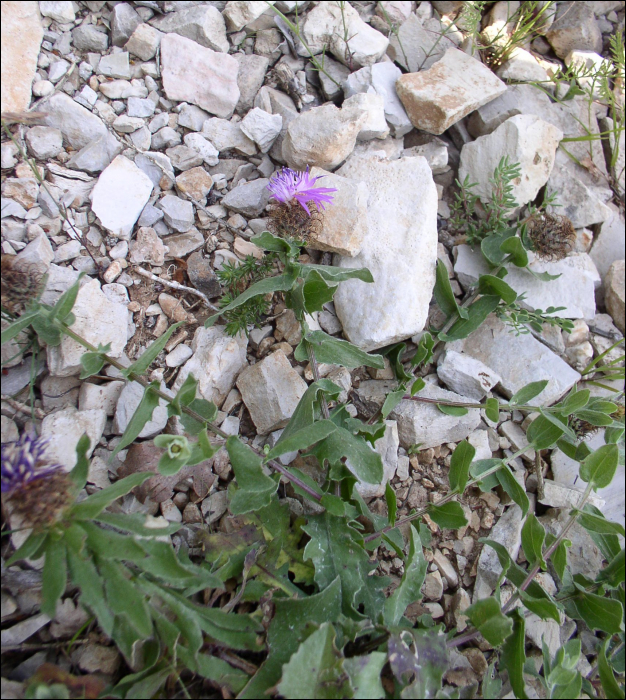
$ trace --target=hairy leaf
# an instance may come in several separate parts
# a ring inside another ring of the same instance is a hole
[[[154,380],[145,390],[142,398],[127,426],[118,444],[112,454],[111,459],[117,455],[117,453],[132,443],[139,435],[145,426],[152,418],[154,410],[159,405],[159,397],[156,393],[160,388],[160,383]]]
[[[44,567],[42,574],[42,597],[41,612],[54,619],[56,613],[56,605],[65,591],[67,580],[66,551],[65,542],[61,539],[57,540],[50,538],[47,543]]]
[[[422,598],[421,589],[425,579],[428,565],[424,557],[420,537],[414,527],[410,524],[409,551],[402,579],[399,586],[385,602],[384,615],[385,624],[391,627],[398,625],[408,605]]]
[[[238,515],[256,510],[268,505],[278,486],[277,482],[263,472],[261,458],[256,454],[236,436],[231,436],[227,439],[226,446],[239,488],[233,497],[229,507],[233,515]]]
[[[608,486],[613,479],[618,465],[619,457],[619,452],[617,444],[605,444],[584,459],[580,466],[579,474],[582,480],[592,484],[594,490]]]
[[[487,641],[494,646],[499,646],[510,635],[513,630],[513,621],[502,613],[499,602],[494,598],[491,597],[480,600],[466,609],[464,613]]]
[[[143,375],[165,346],[173,334],[184,322],[181,321],[170,326],[166,332],[152,343],[134,363],[129,367],[123,370],[122,373],[128,380],[133,373],[137,375]]]
[[[526,404],[540,394],[548,385],[548,380],[542,380],[540,381],[532,382],[526,385],[516,392],[509,400],[509,405],[522,405]]]
[[[460,504],[454,500],[441,505],[433,504],[428,512],[432,520],[442,528],[458,529],[467,525],[467,520]]]
[[[621,603],[617,600],[601,596],[588,592],[581,586],[577,583],[574,583],[579,592],[577,597],[574,600],[574,605],[581,619],[587,624],[590,629],[594,630],[598,629],[609,634],[618,634],[623,628],[624,610]]]
[[[359,367],[363,365],[380,369],[384,368],[384,361],[381,355],[370,355],[348,341],[338,339],[321,331],[309,331],[295,350],[294,358],[299,361],[304,361],[308,359],[305,343],[309,342],[319,363],[336,364],[350,368]]]
[[[493,295],[487,295],[479,298],[468,307],[468,319],[458,319],[447,333],[439,332],[438,339],[442,341],[449,342],[462,339],[468,336],[484,322],[491,312],[493,312],[500,303],[500,297]]]
[[[466,440],[462,440],[457,446],[451,457],[449,476],[450,489],[460,494],[464,492],[469,476],[469,469],[476,452],[475,448]]]
[[[543,558],[543,546],[545,539],[545,532],[544,528],[532,512],[527,517],[522,528],[521,535],[521,541],[525,557],[532,567],[538,562],[542,569],[546,570],[546,563]]]

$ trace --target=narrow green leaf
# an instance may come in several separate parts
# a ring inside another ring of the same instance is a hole
[[[500,484],[507,493],[522,510],[522,517],[526,517],[530,505],[528,497],[524,489],[515,478],[507,464],[503,466],[504,467],[496,472],[496,476]]]
[[[280,275],[263,279],[253,284],[229,304],[221,309],[218,313],[208,318],[205,323],[205,327],[211,327],[225,312],[230,311],[238,307],[250,299],[257,296],[265,296],[266,294],[281,291],[285,292],[290,290],[293,286],[297,278],[299,270],[299,266],[295,266],[285,269],[284,273]]]
[[[528,404],[533,399],[543,392],[549,383],[548,380],[542,380],[540,381],[532,382],[526,385],[519,390],[510,398],[509,403],[511,405],[521,405]]]
[[[626,535],[624,527],[621,523],[617,523],[613,521],[608,520],[602,515],[599,516],[584,512],[580,512],[577,519],[580,525],[589,531],[602,534],[611,534],[620,535],[623,537]]]
[[[279,440],[273,449],[271,449],[267,455],[267,459],[275,459],[284,454],[290,452],[300,451],[307,448],[328,436],[338,428],[331,420],[321,420],[309,426],[300,429],[284,440]]]
[[[406,343],[397,343],[381,353],[387,357],[394,372],[395,377],[400,384],[404,385],[413,379],[413,375],[406,371],[401,359],[406,348]]]
[[[355,368],[363,365],[380,369],[384,368],[384,358],[380,355],[370,355],[348,341],[338,339],[321,331],[309,331],[297,347],[294,356],[297,361],[305,361],[308,357],[305,345],[307,341],[312,347],[317,361],[321,363],[336,364],[349,368]]]
[[[46,549],[45,560],[42,576],[42,597],[41,612],[53,619],[56,615],[56,607],[57,603],[65,591],[67,580],[66,551],[65,544],[63,539],[53,540],[51,536],[48,541]]]
[[[151,538],[171,535],[178,531],[181,526],[179,523],[169,523],[163,527],[159,520],[152,526],[153,521],[152,517],[140,513],[130,514],[101,512],[95,519],[96,522],[101,522],[123,532],[128,532],[139,536],[143,538]]]
[[[386,397],[381,410],[381,414],[384,421],[390,414],[402,400],[404,395],[407,393],[404,386],[399,389],[400,390],[389,392]]]
[[[249,678],[244,672],[237,669],[221,659],[209,654],[198,654],[193,661],[193,666],[196,673],[213,682],[219,687],[224,687],[229,689],[233,694],[237,695],[245,686]]]
[[[563,581],[567,562],[567,548],[571,546],[571,540],[564,539],[559,542],[556,549],[551,556],[551,561],[560,580]],[[552,542],[546,542],[549,547]]]
[[[322,311],[325,303],[332,301],[338,284],[329,285],[317,271],[312,269],[303,285],[302,291],[304,303],[304,307],[307,313],[311,314],[316,311]]]
[[[482,296],[468,307],[468,318],[456,321],[447,333],[438,333],[438,339],[442,341],[449,342],[462,339],[468,336],[481,325],[492,312],[496,309],[500,302],[500,297],[493,295]]]
[[[542,569],[546,571],[546,563],[543,557],[543,547],[545,539],[545,532],[544,528],[532,512],[527,517],[522,528],[521,535],[521,542],[525,557],[532,567],[538,562]]]
[[[489,643],[494,646],[499,646],[510,635],[513,630],[513,621],[503,614],[501,611],[499,602],[495,598],[491,597],[480,600],[476,603],[468,607],[464,612],[476,628]]]
[[[269,231],[265,231],[259,234],[250,238],[251,241],[261,248],[268,251],[280,253],[284,253],[290,257],[296,257],[299,255],[300,249],[297,245],[285,239],[272,235]]]
[[[588,404],[590,397],[590,390],[585,389],[571,393],[570,393],[562,403],[562,409],[559,411],[564,415],[570,415],[586,406]]]
[[[447,415],[455,416],[460,417],[465,415],[468,413],[468,409],[464,407],[454,406],[450,406],[445,404],[437,403],[437,408],[443,413]]]
[[[18,319],[9,325],[1,333],[1,344],[4,345],[17,336],[19,333],[30,325],[34,319],[38,317],[42,312],[38,309],[26,312]]]
[[[111,560],[100,560],[98,567],[103,576],[107,601],[110,608],[116,615],[124,615],[130,624],[141,638],[149,638],[152,633],[152,622],[145,598],[137,587],[127,577],[128,571],[125,566]]]
[[[117,455],[119,451],[125,448],[137,439],[144,427],[152,418],[154,410],[158,405],[160,400],[158,396],[155,392],[160,389],[160,383],[154,380],[145,390],[141,400],[129,422],[119,442],[111,456],[111,460]]]
[[[411,365],[414,367],[427,364],[432,359],[435,341],[432,335],[427,331],[425,331],[420,339],[417,350],[411,361]]]
[[[233,497],[229,507],[234,516],[260,509],[269,504],[272,496],[277,491],[278,483],[263,473],[261,458],[256,454],[236,436],[231,436],[227,439],[226,446],[239,488]]]
[[[542,406],[539,409],[541,416],[550,422],[568,438],[572,441],[576,441],[577,439],[576,433],[566,423],[567,419],[560,414],[556,414],[546,411]]]
[[[494,660],[489,666],[483,678],[481,687],[482,693],[482,698],[485,700],[499,700],[501,694],[502,682],[496,671]]]
[[[311,425],[321,416],[320,399],[320,394],[323,393],[329,398],[335,398],[341,393],[342,389],[331,381],[326,379],[320,379],[319,381],[311,383],[308,388],[300,400],[287,426],[281,435],[279,442],[286,440],[298,431]]]
[[[600,550],[607,561],[611,561],[620,551],[621,547],[619,539],[617,535],[596,533],[588,530],[591,537]],[[596,507],[588,503],[583,506],[583,512],[599,517],[603,517],[602,512]]]
[[[61,322],[65,321],[71,312],[76,300],[80,285],[81,280],[85,273],[80,273],[78,278],[75,283],[64,292],[51,310],[48,318],[50,322],[54,321],[55,319]]]
[[[556,424],[549,420],[543,415],[539,415],[531,424],[527,431],[527,439],[536,450],[542,450],[554,446],[564,433],[564,429],[559,428]]]
[[[71,511],[71,515],[78,520],[90,520],[96,517],[108,506],[120,497],[125,495],[148,479],[153,476],[153,472],[143,472],[141,473],[135,473],[116,482],[110,486],[94,493],[89,496],[84,500],[74,505]]]
[[[312,451],[321,463],[326,459],[332,465],[339,464],[344,457],[348,458],[346,465],[358,479],[369,484],[380,484],[383,477],[383,468],[381,456],[369,446],[363,437],[356,435],[342,427],[338,427],[335,431],[315,446]]]
[[[603,582],[616,589],[625,579],[625,551],[623,548],[618,555],[600,572],[596,578],[597,582]]]
[[[141,561],[146,555],[145,551],[137,540],[128,536],[127,534],[123,534],[97,526],[91,521],[85,521],[80,523],[80,527],[87,534],[86,543],[88,548],[93,554],[97,555],[98,560],[126,560],[136,562]]]
[[[500,245],[500,250],[510,256],[510,260],[516,267],[526,267],[528,264],[528,254],[524,247],[520,238],[512,236],[512,237],[505,239]]]
[[[466,309],[461,309],[457,303],[450,282],[447,269],[441,259],[438,259],[436,267],[436,280],[433,293],[438,304],[441,310],[447,318],[455,316],[462,318],[468,318],[468,313]]]
[[[520,597],[522,602],[528,609],[539,617],[544,620],[550,619],[554,620],[557,624],[561,625],[561,618],[558,606],[552,601],[545,598],[535,598],[525,591],[520,591]]]
[[[494,423],[498,423],[499,419],[500,407],[498,399],[493,397],[491,397],[486,399],[485,406],[485,413],[488,419]]]
[[[613,479],[618,465],[619,457],[619,452],[617,444],[605,444],[592,453],[581,463],[579,472],[582,480],[592,484],[594,490],[608,486]]]
[[[610,642],[610,638],[606,638],[598,651],[598,670],[601,683],[604,691],[605,697],[609,700],[623,700],[625,696],[624,689],[620,686],[615,677],[612,669],[607,660],[606,651]]]
[[[426,386],[425,382],[423,378],[419,377],[411,386],[410,395],[413,396],[417,394],[420,391]]]
[[[484,238],[481,242],[481,251],[484,256],[492,265],[497,266],[501,264],[507,255],[501,250],[501,245],[505,239],[515,235],[517,229],[512,227],[503,232],[502,234],[493,234]]]
[[[170,326],[166,332],[152,343],[136,361],[127,368],[121,371],[128,380],[133,373],[137,375],[143,375],[165,346],[175,331],[186,322],[182,321]]]
[[[451,458],[449,476],[450,490],[462,494],[468,481],[470,466],[475,456],[476,450],[467,440],[462,440],[457,446]]]
[[[384,615],[385,624],[391,627],[398,625],[408,605],[422,598],[421,590],[427,571],[428,564],[424,557],[420,537],[413,525],[410,525],[409,552],[405,564],[405,569],[399,586],[385,602]]]
[[[70,473],[69,477],[73,484],[76,494],[86,485],[89,467],[89,460],[87,456],[88,451],[91,444],[90,438],[87,434],[83,434],[79,440],[76,446],[77,459],[76,464]]]
[[[441,505],[432,505],[429,511],[429,515],[434,522],[438,524],[441,528],[458,529],[467,525],[467,520],[460,504],[455,501],[451,501]]]
[[[478,289],[481,294],[492,295],[497,295],[507,304],[513,303],[517,298],[517,293],[503,280],[493,275],[480,275],[478,282]]]
[[[311,698],[340,698],[352,696],[352,687],[343,666],[343,656],[335,647],[335,628],[329,623],[323,623],[320,628],[311,634],[298,648],[283,669],[283,676],[276,689],[282,697],[307,700]]]
[[[344,660],[344,668],[350,679],[350,683],[354,689],[354,697],[365,700],[377,700],[385,697],[385,693],[382,684],[380,676],[383,668],[387,660],[387,654],[383,652],[371,652],[370,654],[350,657]]]
[[[370,271],[366,268],[347,268],[310,264],[305,264],[301,266],[303,271],[303,276],[309,273],[307,271],[316,271],[327,281],[336,283],[341,281],[345,281],[351,279],[358,279],[367,283],[373,283],[374,279]]]
[[[574,605],[582,620],[587,624],[590,629],[594,630],[598,629],[609,634],[617,634],[623,630],[624,610],[621,603],[617,600],[601,596],[588,592],[576,582],[574,584],[579,592],[578,596],[574,599]]]
[[[513,631],[511,635],[507,637],[503,645],[500,660],[500,667],[506,669],[508,672],[510,682],[516,697],[524,699],[528,697],[526,693],[523,674],[524,661],[526,657],[525,648],[525,620],[519,609],[515,609],[507,615],[513,622]]]
[[[598,427],[607,427],[612,425],[613,421],[611,417],[600,411],[582,409],[576,413],[576,417]]]
[[[16,550],[11,557],[7,560],[6,565],[8,567],[19,561],[31,558],[47,543],[48,534],[44,532],[32,532],[22,545]]]

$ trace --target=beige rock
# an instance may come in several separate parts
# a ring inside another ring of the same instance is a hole
[[[29,1],[23,2],[7,1],[1,3],[1,113],[25,111],[29,107],[31,99],[31,87],[37,68],[37,62],[43,31],[37,2]]]
[[[28,177],[26,178],[7,178],[4,183],[2,190],[2,194],[6,197],[14,200],[26,209],[32,208],[36,203],[39,190],[39,186],[34,178]]]
[[[175,322],[185,321],[189,319],[189,315],[185,310],[182,304],[182,300],[166,293],[160,293],[158,299],[159,304],[168,318]]]
[[[227,23],[228,27],[231,31],[238,31],[255,20],[267,11],[271,11],[269,5],[275,4],[275,0],[271,0],[268,2],[252,2],[248,0],[232,0],[227,2],[223,12],[223,16]]]
[[[624,334],[625,330],[625,260],[618,260],[613,263],[610,268],[605,279],[605,299],[606,307],[620,331]]]
[[[253,243],[237,236],[233,246],[234,251],[239,257],[244,258],[249,255],[251,255],[257,259],[261,260],[264,256],[264,251]]]
[[[331,173],[315,166],[311,171],[311,175],[324,177],[316,183],[321,187],[336,188],[336,192],[332,193],[333,199],[332,205],[326,207],[323,216],[323,226],[319,230],[315,229],[311,232],[308,244],[312,249],[326,251],[350,257],[357,255],[360,251],[364,239],[367,233],[367,208],[368,190],[365,182],[360,182]]]
[[[181,194],[187,195],[196,201],[204,202],[213,185],[213,180],[203,167],[199,166],[190,169],[182,173],[176,177],[176,184],[177,188]]]
[[[259,434],[265,434],[286,426],[297,405],[307,388],[306,383],[292,367],[282,351],[277,350],[258,363],[245,369],[237,379],[237,386]]]
[[[134,264],[148,263],[154,266],[160,266],[164,265],[165,248],[164,244],[153,229],[149,227],[140,227],[134,240],[130,242],[130,262]]]
[[[474,58],[455,48],[450,48],[439,61],[428,70],[403,75],[396,81],[396,90],[414,126],[429,133],[440,134],[471,112],[494,99],[506,91],[506,85],[500,80],[485,66]]]
[[[353,152],[357,137],[368,116],[362,112],[356,119],[353,110],[343,110],[330,103],[302,113],[289,123],[282,145],[282,157],[291,168],[304,169],[307,165],[320,167],[333,171]]]

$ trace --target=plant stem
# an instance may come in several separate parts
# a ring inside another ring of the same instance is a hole
[[[97,352],[107,362],[121,371],[127,371],[127,368],[115,359],[102,352],[75,332],[65,324],[57,321],[62,331],[91,352]],[[317,502],[321,501],[321,496],[313,489],[300,479],[292,474],[288,469],[275,460],[268,460],[269,465],[303,491],[310,497]],[[201,424],[205,424],[210,431],[223,438],[227,439],[229,435],[187,406],[181,406],[181,410]],[[141,375],[131,372],[129,378],[146,388],[151,384]],[[158,389],[153,389],[155,394],[169,403],[172,401],[172,397]],[[260,456],[265,457],[264,453],[249,446]]]

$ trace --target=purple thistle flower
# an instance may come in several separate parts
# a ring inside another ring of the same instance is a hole
[[[286,167],[282,168],[281,172],[272,177],[267,187],[271,192],[273,197],[281,203],[291,204],[295,199],[310,217],[311,213],[307,205],[311,202],[324,209],[324,202],[331,203],[333,198],[329,193],[336,192],[336,188],[315,187],[315,182],[323,176],[310,177],[308,165],[306,171],[296,171]]]
[[[44,455],[48,442],[32,433],[24,433],[17,442],[1,445],[1,493],[9,493],[21,488],[35,480],[50,476],[63,469],[61,465],[47,463]]]

